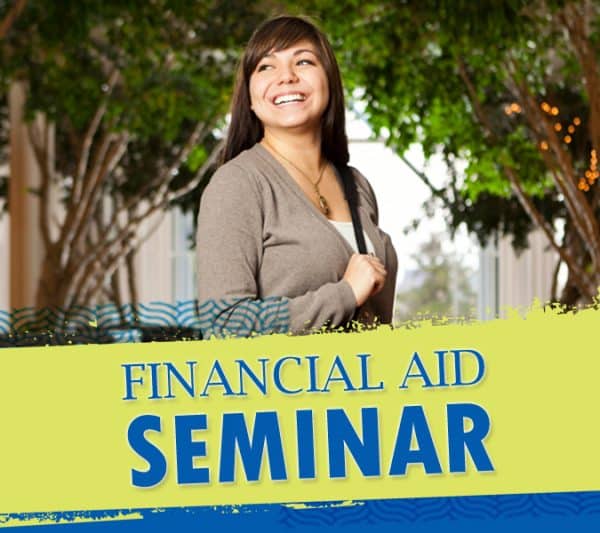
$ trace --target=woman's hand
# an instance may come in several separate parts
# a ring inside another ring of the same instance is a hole
[[[343,277],[350,285],[353,291],[357,302],[357,306],[362,306],[369,297],[376,294],[381,291],[384,285],[387,274],[387,272],[381,261],[376,256],[361,254],[353,254],[348,264]]]

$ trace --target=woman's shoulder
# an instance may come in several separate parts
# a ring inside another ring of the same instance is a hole
[[[247,176],[255,173],[256,169],[260,167],[261,162],[260,158],[257,154],[256,146],[254,146],[243,151],[235,157],[220,166],[212,177],[220,176],[224,176],[224,179],[239,179],[240,176]]]
[[[237,194],[245,194],[252,190],[258,192],[260,188],[260,184],[256,177],[260,162],[255,153],[255,148],[253,147],[242,152],[232,159],[220,166],[212,176],[206,189],[212,191],[216,190],[229,192]]]
[[[224,208],[237,206],[241,203],[251,203],[260,207],[263,202],[263,193],[261,184],[256,171],[257,165],[251,149],[243,152],[234,158],[220,166],[213,174],[202,195],[201,206],[210,203],[217,203]]]

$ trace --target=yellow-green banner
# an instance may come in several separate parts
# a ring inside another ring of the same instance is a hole
[[[600,404],[600,358],[595,340],[600,314],[592,309],[569,315],[536,309],[523,318],[459,325],[434,326],[421,323],[418,327],[296,337],[279,335],[251,339],[7,349],[2,350],[0,399],[3,432],[0,465],[3,487],[9,487],[0,500],[0,513],[328,501],[441,496],[600,491],[600,433],[597,429],[597,409]]]

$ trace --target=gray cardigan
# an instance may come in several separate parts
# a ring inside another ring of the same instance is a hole
[[[350,285],[342,278],[353,250],[341,234],[311,202],[281,164],[259,143],[218,169],[203,194],[199,212],[197,240],[198,278],[201,325],[205,337],[215,334],[248,335],[252,333],[287,332],[302,333],[316,328],[343,326],[354,316],[356,301]],[[373,192],[365,177],[353,169],[358,191],[358,211],[365,231],[373,243],[376,255],[382,260],[388,272],[384,289],[361,307],[359,321],[391,323],[397,267],[397,258],[389,236],[377,227],[377,206]]]

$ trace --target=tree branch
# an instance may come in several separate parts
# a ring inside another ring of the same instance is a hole
[[[399,157],[402,161],[429,189],[433,196],[440,199],[445,207],[449,209],[452,207],[450,202],[443,192],[443,190],[437,188],[432,184],[430,180],[423,172],[418,170],[404,155],[399,155]]]
[[[577,181],[574,170],[573,161],[569,152],[565,149],[554,128],[552,122],[544,115],[535,99],[524,82],[520,83],[513,79],[514,84],[518,91],[523,105],[528,111],[525,115],[532,129],[537,132],[537,125],[541,125],[562,173],[557,172],[554,166],[549,167],[557,187],[563,193],[568,211],[583,241],[591,256],[596,268],[600,267],[600,234],[597,220],[594,213],[583,192],[576,185]],[[512,74],[517,76],[517,65],[511,60]]]
[[[137,249],[129,252],[125,258],[126,276],[129,293],[129,302],[132,306],[132,309],[136,309],[139,302],[137,287],[137,279],[135,261],[135,255]],[[134,312],[135,321],[137,322],[137,313]]]
[[[108,102],[119,77],[119,71],[115,68],[111,73],[107,82],[107,88],[106,93],[103,97],[85,133],[83,138],[76,168],[75,182],[73,192],[73,196],[76,203],[80,201],[80,197],[83,179],[86,173],[87,166],[89,161],[90,152],[93,139],[97,132],[108,106]]]
[[[163,203],[165,206],[179,199],[189,193],[201,184],[206,178],[206,174],[211,167],[215,164],[220,154],[225,142],[224,138],[216,145],[207,159],[196,172],[191,180],[185,185],[179,188],[178,190],[169,192]]]
[[[162,223],[166,213],[163,211],[154,223],[143,236],[135,236],[122,242],[118,250],[109,255],[106,255],[100,259],[102,268],[95,275],[90,277],[84,290],[83,299],[84,302],[91,301],[102,289],[107,278],[112,278],[120,265],[127,265],[128,258],[134,254],[144,242],[146,242]],[[136,303],[137,303],[137,292],[135,292]],[[134,280],[129,279],[130,283]],[[131,292],[133,297],[134,291]]]
[[[159,196],[165,194],[168,190],[170,184],[176,176],[179,169],[189,155],[194,146],[202,142],[212,127],[207,127],[205,123],[198,122],[172,163],[155,178],[142,187],[136,197],[132,198],[124,205],[124,209],[128,210],[134,205],[138,204],[147,194],[151,190],[158,186],[158,193],[154,196]],[[210,155],[208,159],[212,159]],[[201,167],[204,169],[205,165]]]
[[[107,140],[101,148],[102,154],[96,159],[101,159],[94,166],[80,204],[73,209],[73,215],[69,225],[65,224],[65,229],[62,250],[63,256],[60,264],[68,265],[78,253],[77,247],[80,243],[86,227],[95,206],[101,194],[103,181],[114,169],[125,153],[129,139],[128,133],[123,133],[116,140],[112,140],[113,134],[108,135]]]
[[[556,302],[558,299],[557,291],[558,293],[558,276],[560,271],[560,267],[562,263],[562,259],[559,257],[556,263],[556,265],[553,271],[552,277],[552,281],[550,294],[551,294],[550,298],[552,302]]]
[[[504,165],[504,170],[520,203],[532,219],[543,232],[547,238],[552,247],[566,264],[574,277],[582,293],[586,294],[591,300],[596,294],[596,289],[595,285],[587,274],[580,266],[567,250],[556,242],[552,228],[535,207],[524,191],[517,175],[511,167]]]
[[[598,8],[591,2],[585,2],[582,10],[578,10],[574,3],[567,4],[560,16],[561,20],[567,31],[576,56],[581,66],[590,108],[589,123],[589,130],[593,148],[600,151],[600,74],[598,70],[598,60],[595,53],[595,48],[590,40],[588,22],[598,19]]]
[[[153,194],[154,198],[162,198],[168,195],[169,186],[177,174],[177,172],[189,155],[194,146],[200,143],[206,136],[212,128],[212,124],[209,128],[205,123],[199,122],[195,127],[182,147],[172,163],[155,178],[147,183],[137,191],[137,193],[126,201],[113,215],[110,224],[116,226],[121,215],[129,213],[132,208],[146,200],[152,191],[155,190]],[[209,167],[213,164],[218,154],[217,150],[221,150],[222,142],[217,147],[207,159],[207,160],[196,173],[188,185],[181,188],[185,191],[180,195],[176,195],[168,200],[166,204],[161,199],[160,204],[168,205],[168,202],[178,198],[195,188],[200,182]]]
[[[135,241],[137,232],[141,223],[159,210],[167,208],[169,204],[193,190],[205,179],[207,170],[214,165],[222,147],[222,140],[213,150],[203,165],[199,168],[190,182],[176,191],[163,190],[161,194],[156,194],[152,201],[148,202],[144,208],[133,217],[128,220],[124,227],[120,227],[116,224],[117,218],[114,214],[109,224],[108,229],[117,229],[117,234],[101,243],[78,261],[71,276],[75,287],[71,292],[69,299],[71,302],[88,285],[88,281],[97,269],[101,269],[103,273],[107,272],[106,266],[102,263],[102,258],[111,257],[121,258],[125,246],[135,249],[133,245],[127,243]]]
[[[49,192],[51,180],[51,169],[49,168],[48,135],[39,133],[39,124],[32,123],[28,125],[27,129],[35,157],[40,173],[40,186],[39,190],[40,212],[38,219],[38,229],[42,238],[45,250],[48,251],[52,245],[50,232],[49,201]],[[47,123],[43,128],[47,131]]]
[[[103,183],[106,177],[112,173],[125,153],[129,139],[129,133],[122,133],[112,144],[90,183],[86,197],[82,202],[83,207],[77,231],[73,236],[71,245],[71,249],[77,249],[84,233],[84,229],[88,222],[95,207],[101,196]]]
[[[502,164],[503,169],[520,203],[530,217],[543,232],[551,245],[572,272],[575,280],[580,286],[581,292],[590,298],[594,297],[596,293],[596,288],[591,278],[581,267],[566,249],[558,244],[555,239],[553,229],[540,213],[523,189],[521,182],[513,168],[506,164]],[[458,58],[459,73],[465,84],[477,117],[490,141],[497,142],[497,138],[495,134],[490,121],[482,107],[473,84],[468,74],[463,60]],[[568,210],[571,215],[578,216],[577,211]],[[538,106],[534,103],[536,111]],[[527,101],[530,106],[531,101]],[[585,229],[583,235],[585,236]]]
[[[61,230],[61,234],[59,238],[59,245],[62,251],[61,264],[66,266],[70,252],[74,235],[79,230],[85,210],[89,203],[89,195],[94,189],[94,182],[93,177],[98,175],[98,171],[100,164],[104,159],[112,141],[114,134],[106,132],[102,137],[95,151],[94,160],[91,171],[89,168],[85,176],[80,178],[74,177],[75,182],[73,187],[80,191],[76,194],[71,194],[68,201],[66,218]]]
[[[459,57],[457,62],[459,75],[465,84],[469,97],[474,109],[476,116],[483,128],[483,132],[485,136],[491,139],[496,139],[492,125],[482,107],[474,85],[471,80],[470,76],[468,75],[465,63],[463,57]]]
[[[25,8],[26,2],[28,0],[16,0],[15,3],[6,14],[0,23],[0,40],[4,39],[8,32],[11,28],[15,21]]]

